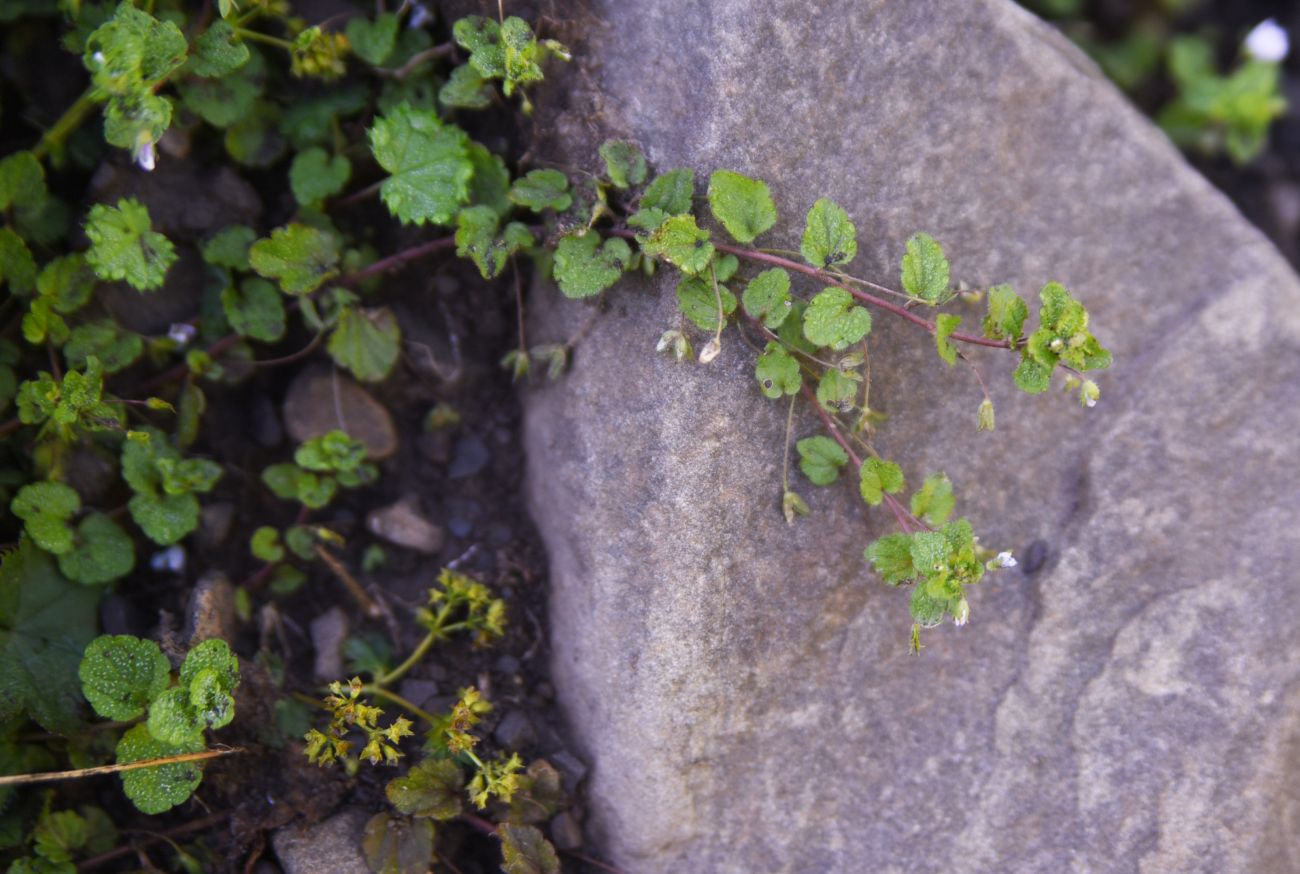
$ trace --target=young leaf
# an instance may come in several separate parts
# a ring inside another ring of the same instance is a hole
[[[808,263],[820,269],[833,265],[846,264],[857,255],[856,229],[845,211],[832,201],[823,198],[816,201],[806,216],[806,225],[800,247],[801,254]]]
[[[57,557],[61,572],[70,579],[85,585],[99,585],[111,582],[124,576],[131,571],[135,563],[134,542],[107,514],[93,513],[86,516],[79,524],[75,533],[73,549]]]
[[[960,324],[962,319],[959,315],[943,313],[936,317],[935,341],[938,354],[945,363],[951,366],[955,363],[958,354],[955,346],[948,339]]]
[[[68,366],[79,369],[85,366],[89,358],[94,357],[100,361],[105,373],[115,373],[124,369],[133,363],[144,353],[144,342],[138,334],[124,330],[111,318],[82,324],[72,329],[69,339],[62,349]]]
[[[249,270],[249,252],[252,245],[257,239],[257,234],[253,229],[243,225],[233,225],[223,229],[201,246],[202,257],[207,263],[232,270]]]
[[[826,486],[835,482],[838,478],[841,468],[848,463],[849,459],[844,449],[833,439],[820,435],[799,440],[796,446],[800,459],[800,469],[811,482],[819,486]]]
[[[802,379],[798,363],[779,343],[769,341],[764,352],[758,357],[755,371],[762,393],[770,399],[778,399],[786,395],[798,394],[802,383]]]
[[[250,55],[249,49],[237,36],[233,27],[224,20],[218,20],[209,26],[193,44],[193,53],[190,58],[186,70],[196,76],[210,78],[220,78],[238,69],[248,62]]]
[[[149,538],[159,545],[170,545],[180,540],[197,527],[200,509],[198,501],[193,495],[171,495],[147,493],[134,495],[127,504],[133,519]]]
[[[278,530],[269,526],[261,526],[255,530],[250,540],[250,550],[254,557],[265,562],[271,563],[283,560],[286,552],[280,542],[280,536]]]
[[[224,686],[222,678],[215,669],[204,669],[195,674],[188,685],[190,707],[202,724],[213,730],[219,729],[229,724],[235,717],[235,701]]]
[[[467,200],[473,169],[469,154],[469,139],[462,129],[441,121],[433,111],[416,109],[403,104],[376,121],[369,134],[372,150],[377,161],[391,176],[382,183],[380,193],[385,205],[403,223],[423,223],[447,224],[460,206]]]
[[[260,239],[249,249],[249,259],[252,269],[262,276],[277,280],[284,292],[293,295],[303,294],[314,290],[327,280],[337,274],[339,256],[337,240],[334,234],[306,225],[294,223],[274,230],[269,238]]]
[[[223,310],[232,330],[248,338],[265,342],[276,342],[284,336],[286,325],[285,312],[281,292],[266,280],[254,276],[242,281],[238,287],[232,285],[221,292],[220,299]]]
[[[367,382],[378,382],[386,378],[396,362],[400,351],[400,328],[392,311],[386,307],[373,309],[349,307],[342,312],[328,342],[327,350],[336,363],[350,371],[357,379]]]
[[[165,764],[122,772],[123,791],[141,812],[152,815],[164,812],[188,799],[202,780],[202,769],[197,761]],[[122,764],[199,752],[205,748],[201,734],[191,737],[178,744],[167,743],[152,736],[147,726],[140,723],[124,733],[116,748],[117,763]]]
[[[81,499],[77,492],[69,486],[59,482],[45,481],[25,485],[17,493],[10,505],[10,510],[25,523],[25,530],[35,543],[46,551],[57,555],[69,552],[73,547],[73,533],[66,522],[80,509]]]
[[[830,287],[817,294],[810,302],[803,316],[803,333],[808,340],[818,346],[825,346],[837,351],[845,349],[865,337],[871,329],[872,321],[870,313],[864,307],[853,305],[852,295],[842,288]]]
[[[213,638],[199,643],[190,650],[181,666],[178,679],[179,688],[189,689],[199,675],[205,672],[211,672],[215,675],[218,688],[227,693],[233,692],[240,682],[240,672],[238,659],[231,651],[228,644],[223,639]]]
[[[466,63],[453,69],[447,81],[438,92],[438,101],[448,107],[475,109],[484,109],[491,105],[493,91],[487,81],[472,63]]]
[[[872,506],[879,505],[883,500],[883,493],[895,494],[902,491],[905,484],[901,468],[895,463],[874,458],[865,459],[860,469],[860,492],[863,499]]]
[[[790,286],[790,276],[783,268],[772,268],[761,273],[750,280],[743,294],[743,305],[746,313],[752,318],[761,319],[766,327],[774,330],[780,327],[792,311],[792,304],[789,292]]]
[[[937,474],[929,477],[924,481],[922,488],[916,491],[911,498],[910,507],[912,514],[933,526],[940,526],[947,522],[955,506],[952,484],[945,474]]]
[[[652,257],[660,257],[670,262],[690,276],[704,271],[713,259],[715,249],[709,241],[709,232],[697,226],[694,215],[687,214],[669,218],[660,225],[643,244],[643,252]]]
[[[355,17],[348,21],[345,32],[349,43],[356,54],[369,64],[376,66],[383,64],[392,53],[395,46],[399,23],[397,15],[392,13],[380,13],[374,22],[360,17]]]
[[[901,263],[901,279],[904,290],[910,295],[932,304],[939,302],[948,290],[950,278],[948,262],[938,242],[927,233],[916,233],[907,241],[905,254]]]
[[[625,189],[642,183],[646,176],[646,161],[641,149],[633,142],[617,140],[607,140],[600,147],[598,151],[606,166],[606,175],[617,189]]]
[[[312,147],[298,153],[292,162],[289,173],[290,187],[297,202],[303,206],[318,203],[342,191],[349,178],[351,167],[347,158],[342,155],[331,156],[321,147]]]
[[[991,287],[988,292],[988,312],[983,321],[982,326],[985,336],[994,339],[1009,339],[1014,343],[1020,339],[1028,311],[1025,301],[1006,283]]]
[[[85,257],[100,279],[125,280],[137,290],[151,290],[161,287],[168,269],[177,257],[174,247],[166,237],[152,230],[148,209],[132,197],[118,200],[116,208],[101,204],[93,205],[88,216],[85,232],[92,244]]]
[[[708,201],[713,214],[733,238],[742,243],[750,243],[760,234],[771,228],[776,223],[777,213],[766,183],[731,171],[719,170],[710,175]]]
[[[105,635],[95,639],[85,650],[78,671],[83,693],[97,714],[106,719],[118,721],[132,720],[144,713],[147,707],[167,689],[170,679],[170,664],[155,642],[128,635]]]
[[[356,470],[363,464],[367,450],[363,442],[353,439],[344,431],[336,429],[306,441],[294,452],[294,462],[304,469],[320,472],[344,472]]]
[[[534,243],[532,235],[525,225],[515,222],[508,224],[503,235],[497,233],[499,222],[498,214],[489,206],[479,205],[462,209],[457,216],[457,230],[455,236],[457,256],[471,258],[484,278],[491,279],[499,275],[510,257],[521,249]]]
[[[855,371],[846,371],[836,368],[827,368],[820,377],[816,393],[819,404],[826,410],[833,413],[843,413],[852,410],[856,404],[858,391],[860,390],[861,376]]]
[[[528,825],[521,825],[505,822],[498,827],[497,832],[502,841],[503,862],[501,867],[504,874],[559,874],[561,869],[559,860],[554,848],[536,827]]]
[[[568,193],[569,185],[567,177],[557,169],[539,169],[530,171],[526,176],[514,181],[509,190],[509,201],[539,213],[548,208],[560,212],[568,209],[572,202],[572,196]]]
[[[1014,373],[1014,381],[1017,387],[1026,393],[1035,394],[1045,392],[1050,385],[1051,368],[1040,363],[1026,356],[1020,363]]]
[[[25,295],[33,289],[36,279],[36,264],[25,241],[9,227],[0,228],[0,284],[8,283],[10,291],[15,294]]]
[[[641,210],[653,209],[662,211],[666,217],[687,213],[691,210],[695,184],[694,171],[689,168],[680,168],[665,173],[657,177],[647,186],[642,195],[639,204]]]
[[[866,548],[864,555],[888,585],[897,585],[917,577],[918,573],[912,562],[912,534],[896,533],[877,539]]]
[[[464,783],[464,776],[460,768],[450,759],[427,758],[408,771],[406,775],[390,781],[386,787],[386,796],[396,809],[403,814],[440,820],[453,819],[461,813],[463,806],[461,795]]]
[[[941,624],[947,610],[949,598],[932,594],[928,584],[923,582],[918,584],[913,591],[909,606],[911,616],[915,622],[923,628],[934,627]]]
[[[679,282],[675,291],[680,311],[701,330],[714,332],[722,318],[734,312],[737,302],[733,294],[722,285],[718,285],[715,293],[713,282],[703,277],[688,277]],[[719,315],[718,298],[721,298],[722,311]]]
[[[81,654],[94,636],[98,620],[99,592],[68,581],[57,571],[52,558],[23,537],[17,549],[8,550],[0,561],[0,720],[13,724],[26,713],[47,730],[65,735],[77,729],[80,721],[78,710],[82,700],[78,670]]]
[[[622,238],[610,238],[602,244],[599,235],[593,230],[582,236],[568,235],[560,240],[554,255],[554,277],[562,292],[569,298],[583,298],[595,295],[615,284],[621,277],[631,260],[631,249]]]

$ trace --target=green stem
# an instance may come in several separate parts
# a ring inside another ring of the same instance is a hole
[[[277,47],[292,53],[294,50],[294,44],[286,40],[268,35],[257,31],[240,27],[235,27],[234,30],[236,34],[242,38],[258,42]]]
[[[404,662],[383,676],[375,678],[371,685],[377,689],[389,685],[404,676],[419,662],[432,646],[436,642],[441,638],[441,628],[436,626],[437,630],[432,630],[421,642]]]
[[[399,695],[372,683],[362,687],[362,693],[386,699],[397,705],[431,725],[436,724],[436,717]]]
[[[51,150],[60,146],[82,124],[86,117],[97,105],[96,90],[93,86],[85,91],[44,134],[41,139],[32,150],[32,154],[39,160],[43,160]]]

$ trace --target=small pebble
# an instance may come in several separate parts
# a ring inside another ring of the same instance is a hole
[[[309,631],[315,654],[313,673],[317,681],[331,681],[343,678],[344,666],[342,649],[349,632],[350,624],[348,616],[340,607],[336,606],[315,618],[310,623]]]
[[[528,717],[520,710],[510,710],[505,714],[493,733],[494,739],[505,748],[512,751],[518,751],[535,741],[536,733]]]
[[[429,555],[435,554],[441,550],[445,537],[441,528],[419,513],[417,499],[413,496],[407,496],[388,507],[372,512],[367,518],[367,528],[376,535],[396,545]]]
[[[450,479],[459,479],[474,476],[483,470],[490,460],[490,451],[482,439],[473,434],[467,434],[457,440],[447,474]]]
[[[551,839],[556,848],[562,850],[573,850],[582,846],[583,842],[582,830],[577,815],[571,810],[560,811],[551,821],[550,826]]]

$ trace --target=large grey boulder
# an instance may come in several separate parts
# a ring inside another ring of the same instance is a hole
[[[597,167],[594,146],[610,134],[639,140],[657,168],[733,169],[770,180],[782,220],[759,244],[790,246],[813,199],[829,195],[854,216],[862,241],[853,272],[894,282],[905,237],[922,228],[944,242],[958,277],[977,285],[1007,280],[1031,300],[1046,279],[1062,280],[1090,307],[1096,332],[1117,355],[1094,411],[1065,396],[1027,397],[1010,388],[1010,355],[975,354],[995,384],[999,426],[993,436],[974,431],[979,392],[968,372],[944,368],[925,334],[880,313],[873,334],[873,404],[892,414],[876,444],[915,480],[944,468],[986,545],[1016,548],[1023,565],[978,587],[970,625],[931,633],[921,658],[907,656],[907,593],[887,589],[864,567],[862,546],[891,527],[886,514],[867,511],[849,487],[818,491],[799,480],[814,516],[788,528],[778,510],[785,406],[762,399],[752,378],[752,354],[733,336],[712,365],[675,365],[652,351],[660,332],[678,324],[669,280],[618,286],[562,381],[527,394],[528,495],[550,553],[555,684],[590,765],[590,817],[601,847],[624,872],[1219,872],[1300,870],[1300,600],[1295,589],[1300,555],[1300,284],[1279,256],[1067,42],[1007,0],[815,2],[804,0],[597,0],[573,16],[577,52],[562,106],[538,106],[539,126],[552,132],[539,153],[566,166]],[[582,304],[534,305],[536,342],[566,337],[587,315]],[[803,416],[796,437],[816,432],[815,418]]]

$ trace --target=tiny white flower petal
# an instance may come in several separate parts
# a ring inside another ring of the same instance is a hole
[[[999,567],[1008,568],[1017,566],[1018,562],[1010,551],[1003,551],[998,554],[995,560]]]
[[[958,627],[964,626],[969,621],[970,610],[969,603],[964,597],[959,603],[954,613],[954,624]]]
[[[146,171],[152,171],[156,165],[156,156],[153,144],[152,142],[145,142],[138,150],[136,156],[136,161],[139,166]]]
[[[698,359],[700,363],[706,364],[717,358],[721,351],[721,342],[715,337],[709,341],[700,353]]]
[[[168,333],[168,337],[181,346],[187,345],[195,337],[197,330],[194,326],[187,323],[177,323],[170,326]]]
[[[1245,45],[1247,53],[1258,60],[1268,62],[1279,62],[1285,59],[1289,52],[1289,37],[1286,30],[1277,23],[1274,19],[1270,18],[1262,22],[1252,29],[1246,38]]]
[[[1089,408],[1095,407],[1097,403],[1097,398],[1089,397],[1085,399],[1085,406]]]

